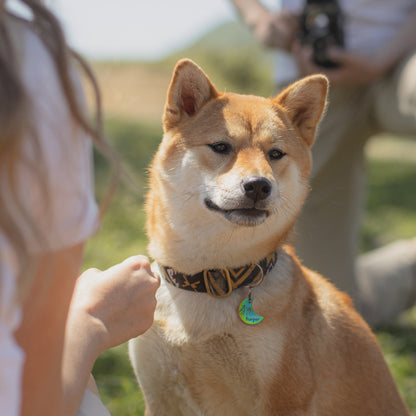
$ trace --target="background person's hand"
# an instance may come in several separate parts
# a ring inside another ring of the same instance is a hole
[[[313,61],[313,52],[311,46],[302,46],[299,42],[295,42],[293,48],[293,53],[296,59],[300,73],[300,75],[304,76],[317,73],[325,74],[333,85],[364,85],[374,81],[381,77],[386,72],[387,68],[379,62],[379,60],[372,57],[365,57],[356,55],[339,48],[333,47],[328,50],[328,57],[340,66],[336,68],[327,68],[316,65]]]
[[[260,42],[266,46],[273,48],[278,48],[289,52],[292,48],[293,43],[296,37],[298,30],[298,17],[285,11],[278,13],[274,13],[264,10],[251,25],[255,35]]]

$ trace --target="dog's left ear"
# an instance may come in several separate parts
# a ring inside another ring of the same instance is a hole
[[[182,59],[176,65],[168,90],[163,119],[165,130],[168,130],[198,112],[203,105],[219,95],[215,87],[200,67],[189,59]]]
[[[310,146],[312,146],[318,125],[324,112],[326,105],[326,100],[328,88],[328,81],[326,77],[322,75],[313,75],[302,79],[291,85],[279,94],[273,101],[284,109],[293,125],[297,128],[300,135],[306,142]]]

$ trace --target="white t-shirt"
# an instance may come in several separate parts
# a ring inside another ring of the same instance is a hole
[[[15,214],[29,246],[30,252],[34,254],[71,247],[88,239],[98,228],[98,209],[94,198],[93,185],[91,142],[84,132],[71,118],[52,59],[43,44],[35,33],[21,22],[11,19],[7,23],[21,41],[20,62],[22,80],[33,106],[33,116],[39,145],[38,154],[29,135],[24,139],[24,148],[25,161],[18,166],[18,184],[17,191],[21,204],[30,214],[32,218],[41,228],[44,239],[40,240],[32,234],[17,210]],[[24,353],[15,340],[13,334],[21,322],[21,308],[17,301],[17,277],[19,273],[19,266],[11,245],[0,230],[0,415],[16,416],[20,413],[21,389],[21,377],[24,359]],[[49,210],[45,208],[44,194],[32,167],[42,166],[42,177],[47,179],[44,185],[51,200]],[[4,179],[0,177],[0,192],[9,192]],[[81,84],[74,71],[74,80],[82,98]],[[42,161],[38,160],[38,155],[42,155]]]
[[[344,15],[345,25],[344,29],[345,33],[346,49],[352,52],[362,55],[367,55],[372,54],[377,51],[394,37],[398,29],[406,20],[411,12],[416,9],[416,0],[338,0]],[[295,62],[289,53],[278,51],[276,55],[274,78],[276,85],[293,81],[298,77],[298,71]],[[286,10],[295,13],[300,13],[304,6],[307,0],[280,0],[279,9]]]
[[[90,390],[88,388],[85,392],[80,408],[76,416],[111,416],[107,409],[104,406],[102,402],[98,396]]]

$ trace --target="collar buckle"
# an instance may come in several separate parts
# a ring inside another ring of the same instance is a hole
[[[233,284],[231,278],[230,273],[228,269],[222,269],[218,270],[204,270],[203,273],[204,282],[206,289],[207,293],[211,296],[215,298],[222,298],[226,297],[230,295],[233,289]],[[226,283],[226,287],[224,287],[224,282]]]

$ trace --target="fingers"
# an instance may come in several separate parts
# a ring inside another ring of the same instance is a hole
[[[260,41],[260,42],[269,47],[281,49],[289,51],[298,31],[298,19],[292,14],[282,12],[278,13],[266,12],[257,22],[254,26],[254,32],[256,36]]]
[[[153,277],[151,270],[151,266],[148,258],[142,255],[136,255],[127,258],[121,262],[105,270],[106,275],[119,275],[119,274],[128,276],[136,271],[142,270],[147,274]]]
[[[140,255],[132,256],[117,264],[103,271],[93,268],[87,270],[82,274],[78,280],[76,288],[83,298],[90,304],[99,303],[103,307],[107,307],[104,305],[116,305],[115,298],[121,298],[128,299],[134,296],[155,297],[156,292],[160,285],[160,278],[152,273],[150,263],[147,257]]]
[[[301,45],[300,42],[296,42],[292,50],[298,66],[301,77],[315,73],[321,73],[327,76],[332,85],[364,85],[372,82],[380,78],[383,74],[384,68],[376,60],[372,60],[349,52],[341,48],[333,46],[329,48],[327,52],[329,59],[340,64],[337,68],[318,67],[313,61],[313,52],[310,46]]]
[[[151,265],[148,258],[142,255],[135,255],[137,256],[132,256],[124,260],[121,264],[126,267],[131,269],[133,272],[139,270],[144,270],[150,278],[151,277],[156,283],[157,281],[157,288],[160,284],[160,277],[156,274],[153,273]]]
[[[307,45],[302,45],[299,41],[295,41],[293,45],[292,51],[297,63],[301,76],[304,76],[316,73],[323,73],[322,68],[321,68],[314,64],[313,59],[313,51],[311,46]]]
[[[125,259],[122,263],[128,265],[132,267],[141,268],[145,268],[149,270],[150,270],[150,264],[149,260],[146,256],[140,255],[135,255]]]
[[[156,293],[160,283],[159,277],[153,275],[148,257],[137,255],[128,258],[104,271],[92,268],[85,271],[78,280],[72,298],[70,310],[71,320],[76,331],[81,332],[92,339],[96,350],[100,352],[104,349],[118,345],[145,332],[152,325],[156,306]]]
[[[340,67],[335,69],[322,67],[315,64],[313,58],[313,50],[311,46],[307,45],[303,45],[298,41],[296,41],[293,47],[293,54],[296,60],[299,70],[301,76],[305,76],[318,73],[325,74],[331,83],[332,84],[338,84],[345,81],[345,72],[346,62],[349,62],[350,56],[340,49],[333,47],[328,50],[328,57],[332,60],[340,63]]]
[[[332,61],[336,62],[341,65],[345,64],[351,61],[352,55],[346,52],[342,49],[334,46],[329,48],[327,52],[329,57]]]
[[[280,19],[285,21],[285,22],[293,37],[294,39],[299,29],[299,16],[290,12],[286,11],[281,11],[280,14]]]
[[[121,285],[132,288],[141,284],[143,288],[147,283],[149,286],[149,290],[155,292],[160,284],[160,278],[152,273],[150,263],[148,258],[142,255],[136,255],[125,259],[125,260],[103,271],[95,268],[91,268],[82,273],[79,280],[85,284],[94,285],[94,284],[111,291],[111,290],[122,287]]]
[[[86,269],[81,275],[82,276],[89,275],[93,275],[102,273],[102,271],[100,269],[96,268],[88,268],[90,269]]]

